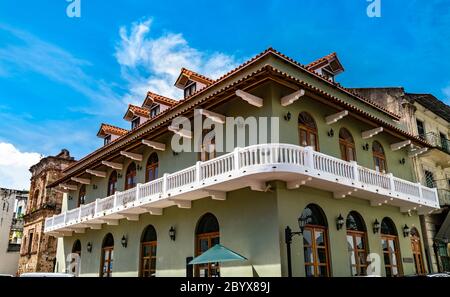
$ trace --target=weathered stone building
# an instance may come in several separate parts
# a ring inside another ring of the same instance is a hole
[[[62,170],[74,161],[74,159],[67,150],[63,149],[58,155],[44,158],[30,168],[32,174],[31,181],[30,194],[24,219],[24,235],[21,246],[18,273],[29,272],[52,272],[54,268],[57,240],[53,237],[44,234],[44,219],[60,212],[63,194],[52,189],[47,189],[47,185],[58,179],[62,176]]]
[[[410,134],[417,136],[431,144],[431,148],[419,155],[415,156],[411,159],[417,181],[426,186],[437,189],[441,210],[425,216],[421,216],[421,222],[424,239],[425,253],[429,264],[428,271],[435,272],[450,271],[450,245],[449,241],[450,235],[450,159],[450,106],[439,100],[431,94],[414,94],[406,92],[402,87],[392,87],[390,88],[366,88],[353,90],[361,95],[397,114],[401,115],[400,122]]]

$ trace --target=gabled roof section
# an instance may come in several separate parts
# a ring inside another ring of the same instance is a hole
[[[157,103],[171,107],[177,104],[178,102],[177,100],[166,97],[163,96],[149,91],[142,105],[143,107],[146,106],[150,107],[153,103]]]
[[[137,106],[130,104],[129,103],[128,109],[124,116],[124,119],[128,121],[132,121],[136,116],[144,117],[145,118],[149,118],[150,116],[150,110],[146,108]]]
[[[416,94],[406,93],[406,94],[412,103],[417,102],[424,107],[440,117],[450,123],[450,106],[441,101],[431,94]]]
[[[338,58],[336,53],[334,52],[330,54],[312,62],[310,64],[306,65],[306,69],[313,71],[314,71],[321,68],[325,68],[329,71],[334,75],[336,75],[344,71],[344,69]]]
[[[102,123],[99,130],[97,134],[97,136],[103,138],[107,136],[108,135],[112,135],[121,136],[126,134],[127,132],[128,134],[128,130],[114,126],[108,124]]]
[[[185,68],[182,68],[180,74],[175,83],[176,88],[184,89],[189,80],[201,83],[206,85],[207,86],[211,85],[214,81],[214,80],[193,71],[189,70]]]

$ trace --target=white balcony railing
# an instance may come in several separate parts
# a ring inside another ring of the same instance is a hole
[[[401,207],[402,211],[421,208],[422,212],[429,211],[439,208],[437,190],[433,189],[395,177],[391,174],[385,174],[361,166],[354,162],[347,162],[315,151],[310,147],[303,147],[287,144],[263,144],[236,149],[232,152],[205,162],[199,162],[195,165],[171,174],[166,174],[162,177],[144,184],[140,184],[136,187],[96,201],[47,219],[45,223],[45,232],[73,231],[81,226],[85,227],[90,223],[102,223],[102,219],[115,218],[120,217],[121,213],[150,208],[162,208],[174,205],[171,201],[179,196],[182,199],[194,199],[191,194],[196,192],[203,193],[209,188],[222,186],[227,191],[248,186],[250,179],[259,174],[265,174],[265,180],[280,180],[308,178],[313,185],[329,190],[347,188],[360,193],[358,197],[364,199],[373,200],[371,205],[381,204],[380,201]],[[233,186],[229,186],[233,182]]]

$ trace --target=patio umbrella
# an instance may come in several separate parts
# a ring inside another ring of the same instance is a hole
[[[217,244],[189,262],[189,265],[196,264],[214,263],[218,262],[241,261],[247,260],[248,259],[239,254],[219,244]]]

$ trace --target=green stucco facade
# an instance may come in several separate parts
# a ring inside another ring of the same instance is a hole
[[[372,207],[368,201],[353,196],[342,199],[333,199],[333,193],[305,186],[289,191],[283,181],[269,181],[273,187],[267,192],[252,191],[248,188],[228,192],[226,201],[217,201],[207,198],[193,201],[191,209],[181,209],[174,206],[165,208],[162,216],[141,214],[138,221],[121,220],[118,226],[103,225],[100,231],[87,229],[84,234],[76,234],[58,239],[58,271],[65,271],[65,258],[71,251],[73,244],[78,238],[82,243],[80,276],[98,276],[100,271],[101,247],[104,236],[110,232],[115,239],[113,276],[139,276],[140,238],[146,226],[153,225],[157,233],[157,255],[156,276],[186,276],[186,257],[195,256],[195,233],[196,225],[201,216],[208,212],[215,215],[220,225],[220,243],[248,258],[248,261],[231,263],[221,265],[221,276],[287,276],[286,249],[284,241],[284,228],[288,225],[295,230],[297,226],[297,220],[304,208],[310,203],[318,204],[325,213],[328,225],[331,276],[350,276],[345,227],[341,230],[337,230],[335,222],[340,213],[344,218],[352,210],[361,214],[367,227],[368,253],[379,253],[383,262],[380,235],[372,233],[372,225],[375,220],[381,221],[385,216],[391,218],[396,225],[402,258],[412,258],[410,238],[402,236],[402,228],[405,224],[419,229],[419,217],[414,213],[410,216],[400,212],[398,208],[390,206]],[[413,172],[406,150],[390,151],[390,144],[403,140],[383,132],[369,139],[362,139],[361,132],[376,127],[350,115],[331,125],[326,124],[325,117],[338,111],[334,106],[321,103],[306,95],[287,107],[280,106],[280,98],[293,91],[270,80],[250,90],[253,94],[264,99],[264,105],[260,108],[252,106],[241,100],[233,98],[213,110],[228,117],[279,117],[279,143],[299,144],[298,124],[297,119],[300,112],[308,112],[316,121],[320,152],[340,159],[339,138],[339,129],[345,126],[354,137],[357,163],[368,168],[375,169],[372,152],[372,141],[380,141],[385,151],[388,172],[403,179],[414,181]],[[262,61],[313,85],[386,121],[393,122],[387,115],[329,86],[325,83],[297,69],[292,65],[270,57]],[[167,150],[157,152],[159,160],[159,178],[165,173],[172,173],[193,165],[198,161],[198,153],[181,153],[174,155],[170,147],[170,132],[153,140],[166,143]],[[93,177],[87,188],[87,203],[107,196],[107,183],[109,178]],[[294,237],[292,247],[292,264],[294,276],[304,276],[303,253],[300,237]],[[137,152],[143,154],[143,161],[138,163],[142,169],[137,171],[137,183],[144,183],[146,162],[153,150],[143,145]],[[65,198],[63,210],[77,207],[78,191],[71,191]],[[125,159],[117,187],[118,192],[124,190],[126,169],[132,161]],[[414,273],[414,264],[404,262],[402,266],[405,275]],[[176,240],[172,241],[167,233],[172,225],[176,230]],[[128,246],[123,248],[119,242],[123,235],[128,236]],[[86,242],[91,242],[93,247],[90,253],[86,251]],[[283,119],[288,112],[293,116],[290,121]],[[246,69],[238,79],[249,73],[251,69]],[[334,129],[334,137],[328,135],[329,129]],[[370,144],[368,150],[361,149],[366,143]],[[105,169],[109,177],[113,169]],[[401,164],[403,157],[407,162]],[[384,274],[383,264],[380,269]]]

